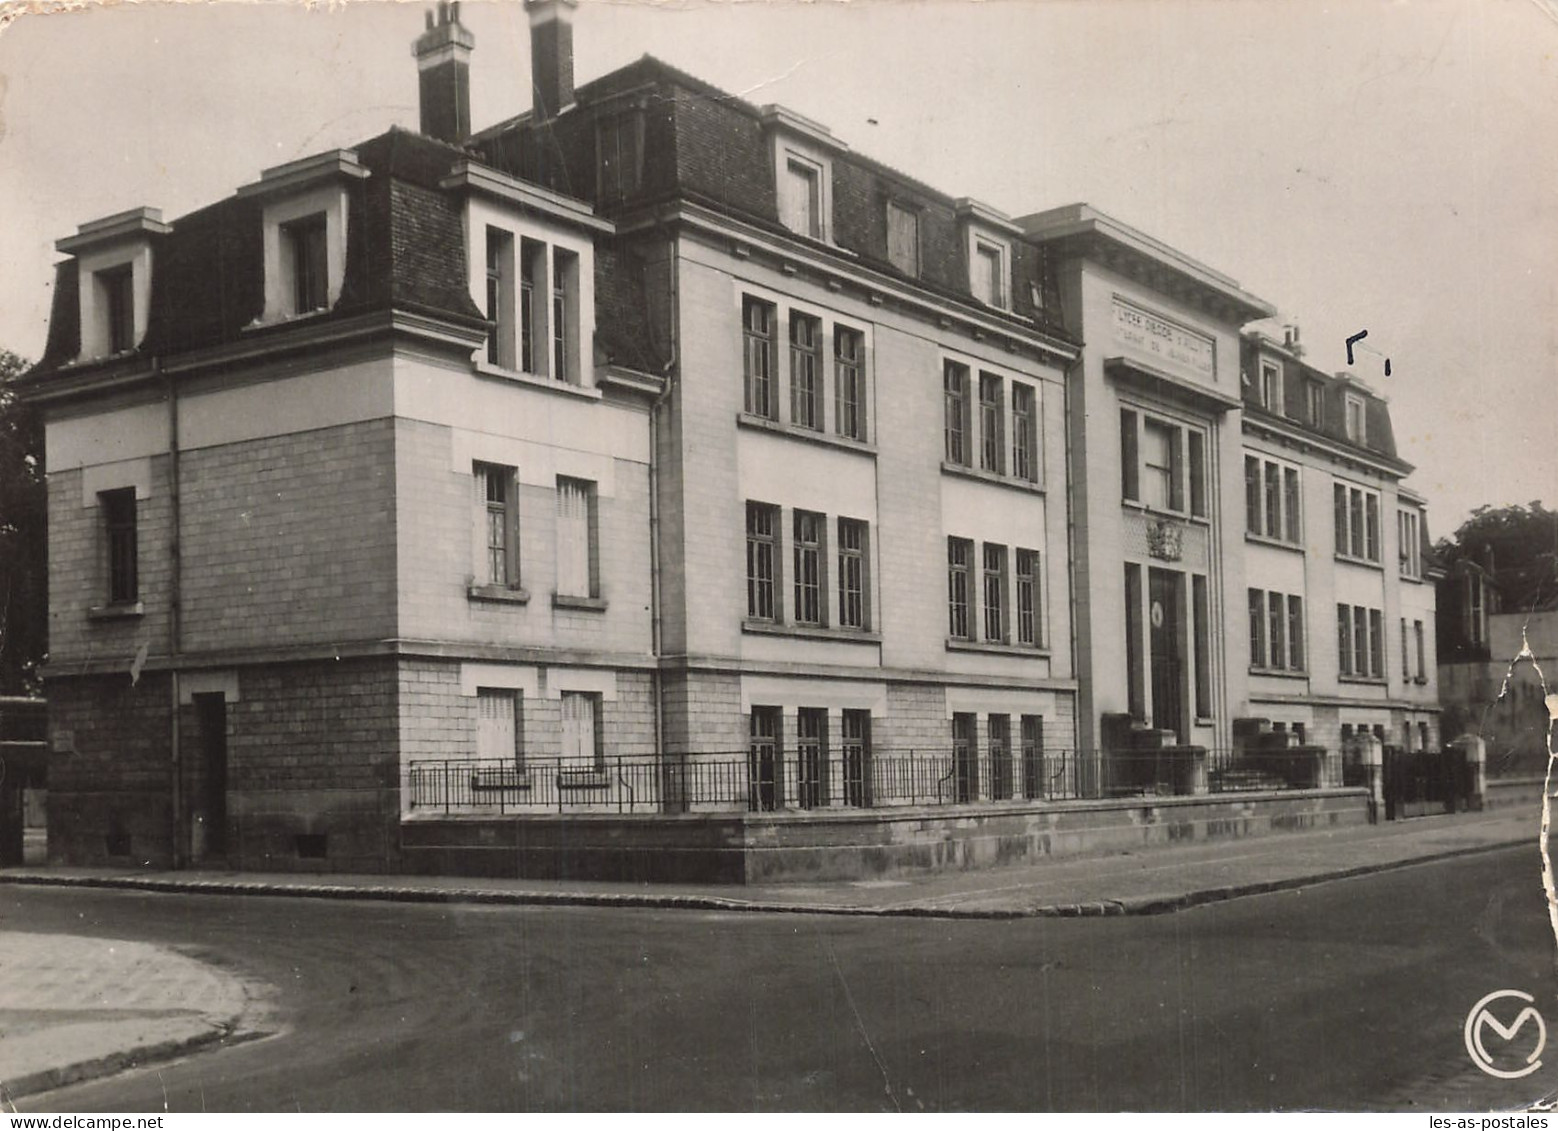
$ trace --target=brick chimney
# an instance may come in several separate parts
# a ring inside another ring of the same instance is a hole
[[[578,0],[525,0],[531,29],[532,75],[535,120],[543,121],[555,116],[574,101],[572,17]]]
[[[469,61],[475,38],[459,21],[459,3],[440,0],[436,14],[430,11],[426,15],[426,30],[413,44],[413,54],[417,60],[420,91],[420,131],[424,134],[452,144],[461,144],[470,136]]]

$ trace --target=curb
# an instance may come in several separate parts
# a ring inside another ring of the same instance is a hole
[[[95,1058],[46,1069],[5,1081],[0,1086],[0,1099],[9,1104],[15,1100],[64,1087],[103,1078],[151,1063],[172,1060],[228,1040],[237,1032],[238,1017],[210,1024],[206,1031],[182,1038],[174,1038],[111,1053]]]
[[[440,904],[625,907],[797,914],[987,920],[1165,914],[1191,907],[1390,871],[1453,858],[1503,850],[1528,843],[1527,837],[1458,848],[1400,860],[1371,863],[1283,879],[1194,890],[1184,893],[1017,907],[949,907],[911,903],[876,906],[773,902],[705,895],[568,891],[508,891],[497,889],[298,884],[235,880],[189,880],[134,876],[53,876],[42,873],[0,874],[0,884],[31,886],[145,891],[169,894],[213,894]]]

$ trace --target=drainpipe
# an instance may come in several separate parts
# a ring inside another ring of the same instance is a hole
[[[677,337],[679,326],[679,299],[674,260],[668,267],[671,330],[668,336],[668,360],[661,370],[666,386],[652,401],[649,414],[649,499],[652,649],[653,666],[651,670],[655,751],[663,773],[666,769],[664,733],[663,686],[660,667],[663,627],[661,565],[661,529],[658,496],[659,477],[658,458],[658,428],[661,411],[669,400],[673,375],[678,362]],[[674,244],[668,236],[666,244],[668,257]]]
[[[169,611],[170,706],[171,798],[173,833],[172,860],[174,868],[182,867],[187,861],[184,836],[181,728],[180,723],[180,683],[178,659],[181,649],[181,524],[179,422],[176,376],[167,373],[167,396],[169,408],[169,479],[171,535],[169,545],[170,560]],[[154,375],[162,373],[161,359],[154,357],[152,363]]]

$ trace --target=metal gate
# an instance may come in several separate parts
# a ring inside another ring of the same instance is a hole
[[[1464,751],[1448,748],[1436,750],[1410,751],[1387,745],[1383,752],[1383,790],[1387,820],[1463,811],[1468,807],[1473,785],[1471,768]]]

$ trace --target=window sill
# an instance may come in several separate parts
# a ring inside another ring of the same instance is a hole
[[[478,375],[507,381],[544,391],[585,400],[598,401],[603,398],[600,389],[557,380],[544,376],[498,366],[482,360],[472,360],[472,370]]]
[[[1305,547],[1300,543],[1291,542],[1286,540],[1252,532],[1246,530],[1245,539],[1247,543],[1257,544],[1304,555],[1306,551]]]
[[[1403,572],[1399,574],[1400,580],[1405,583],[1423,585],[1428,584],[1422,575],[1414,575]]]
[[[557,609],[564,609],[581,611],[604,612],[608,606],[607,600],[603,598],[553,593],[552,598],[552,608]]]
[[[943,473],[1035,494],[1044,494],[1045,489],[1042,483],[996,473],[949,461],[944,459],[940,465]]]
[[[528,592],[524,588],[493,585],[478,585],[472,584],[467,587],[468,600],[525,605],[530,600]]]
[[[1353,556],[1348,554],[1336,553],[1334,557],[1335,561],[1383,572],[1383,566],[1381,562]]]
[[[86,614],[90,620],[104,621],[115,620],[135,619],[143,617],[145,612],[143,602],[136,601],[89,607]]]
[[[1383,687],[1387,687],[1387,681],[1382,677],[1370,677],[1338,674],[1338,683]]]
[[[1177,511],[1156,507],[1134,499],[1122,498],[1121,504],[1125,509],[1135,511],[1150,516],[1209,527],[1210,521],[1208,516],[1193,515],[1186,511]]]
[[[319,318],[329,313],[332,308],[327,306],[303,312],[280,311],[267,313],[241,328],[240,333],[257,331],[284,325],[300,323]]]
[[[742,632],[752,634],[855,643],[879,644],[882,638],[880,633],[866,630],[820,626],[786,624],[747,618],[742,620]]]
[[[1307,681],[1310,677],[1310,673],[1305,670],[1298,670],[1287,668],[1280,669],[1255,665],[1251,665],[1248,670],[1249,674],[1265,677],[1273,677]]]
[[[844,436],[784,423],[744,411],[737,414],[737,426],[775,433],[820,445],[863,454],[875,457],[878,448],[873,444]]]
[[[1039,646],[970,640],[948,637],[945,641],[945,647],[947,651],[1017,656],[1027,658],[1048,658],[1049,651]]]

